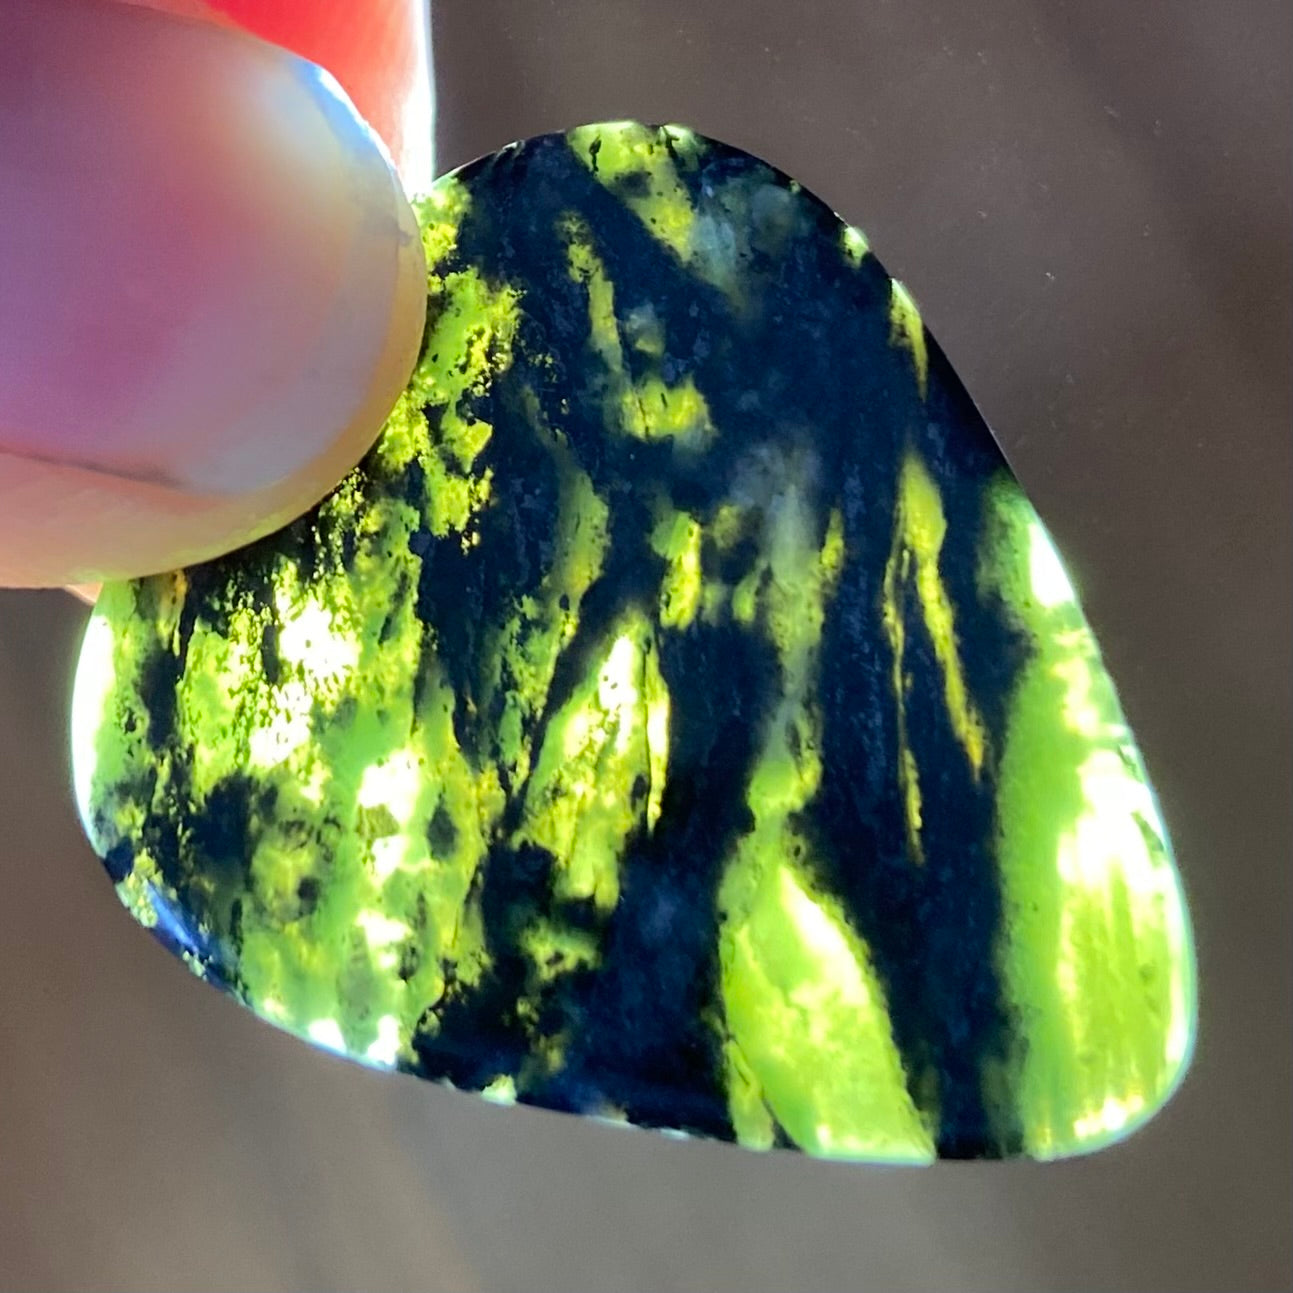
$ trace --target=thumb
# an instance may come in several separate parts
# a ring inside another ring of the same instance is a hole
[[[407,379],[420,342],[425,302],[425,266],[414,216],[378,142],[332,79],[311,64],[234,29],[101,0],[0,0],[0,584],[51,585],[141,574],[212,557],[280,527],[321,498],[365,452]]]

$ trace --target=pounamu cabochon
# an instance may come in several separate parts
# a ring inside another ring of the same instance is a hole
[[[755,158],[684,130],[622,123],[529,139],[444,177],[419,208],[428,262],[428,319],[421,358],[377,445],[329,498],[292,526],[221,561],[104,589],[86,635],[74,697],[75,786],[85,827],[129,910],[196,972],[275,1024],[351,1057],[510,1100],[768,1148],[883,1161],[1080,1153],[1126,1134],[1165,1102],[1189,1060],[1195,1013],[1191,936],[1166,832],[1115,692],[1053,544],[904,289],[886,275],[862,236],[794,182]]]

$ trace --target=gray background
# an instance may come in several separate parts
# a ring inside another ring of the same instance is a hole
[[[1290,247],[1290,7],[1284,2],[985,0],[739,0],[438,0],[435,23],[441,169],[525,135],[611,117],[678,120],[767,157],[864,227],[889,270],[906,280],[1066,552],[1154,774],[1192,901],[1201,966],[1202,1026],[1194,1071],[1168,1112],[1126,1145],[1072,1165],[951,1165],[922,1172],[860,1169],[616,1131],[365,1072],[290,1041],[199,985],[128,920],[79,834],[69,799],[65,739],[70,678],[84,610],[62,594],[0,594],[0,1282],[12,1288],[349,1289],[1267,1289],[1290,1287]]]

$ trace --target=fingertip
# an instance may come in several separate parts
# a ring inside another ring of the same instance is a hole
[[[0,163],[24,192],[0,254],[9,288],[0,307],[0,582],[49,585],[134,575],[216,555],[284,524],[324,495],[367,450],[407,379],[421,342],[426,272],[415,218],[380,145],[333,79],[302,60],[235,32],[103,4],[68,3],[56,17],[19,26],[0,63],[23,59],[41,72],[40,92],[18,99],[29,130],[4,132]]]

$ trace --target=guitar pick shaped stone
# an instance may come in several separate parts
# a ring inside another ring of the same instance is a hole
[[[904,289],[885,274],[861,234],[764,162],[684,130],[619,123],[535,138],[442,178],[420,210],[430,271],[425,346],[413,379],[368,458],[307,517],[225,560],[104,590],[86,635],[74,700],[75,787],[85,827],[129,910],[202,976],[278,1026],[365,1062],[520,1102],[743,1143],[867,1160],[1069,1155],[1106,1144],[1148,1119],[1177,1085],[1192,1046],[1195,1006],[1190,929],[1164,826],[1114,689],[1053,544]]]

